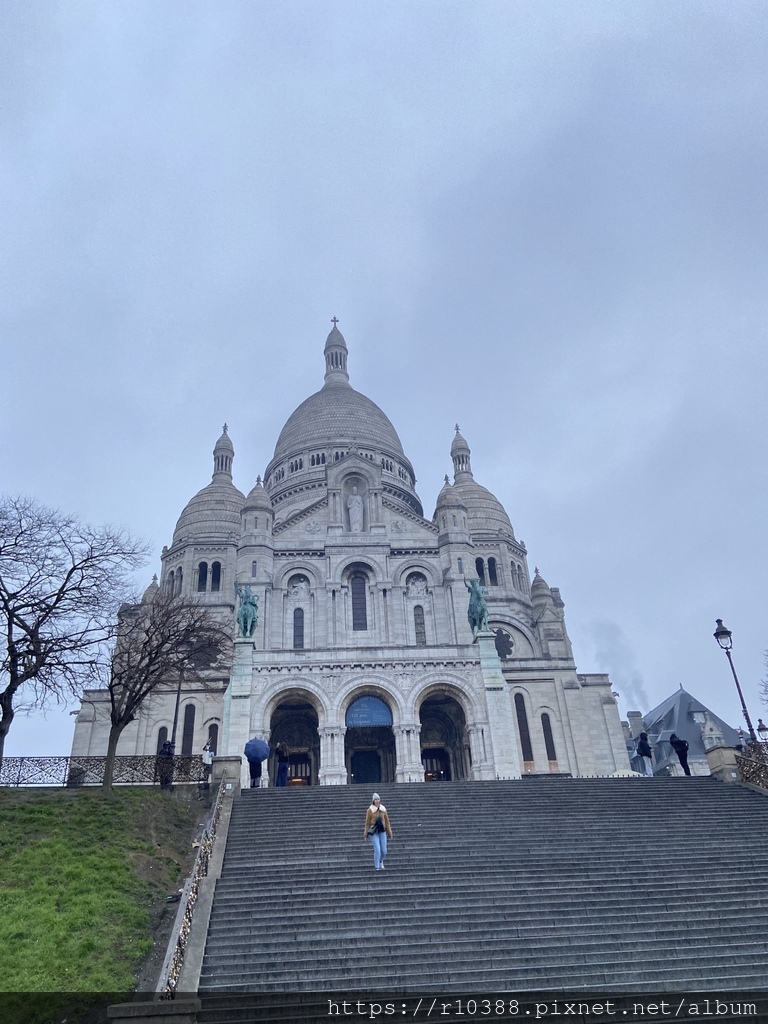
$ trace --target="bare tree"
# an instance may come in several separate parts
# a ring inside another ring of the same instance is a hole
[[[118,630],[109,661],[107,690],[110,706],[110,729],[104,778],[104,790],[111,790],[117,744],[122,732],[135,718],[145,701],[160,687],[170,684],[177,685],[182,676],[185,683],[196,683],[213,687],[217,686],[211,671],[230,644],[230,638],[208,608],[196,600],[172,595],[156,586],[149,588],[140,604],[124,605],[120,609]]]
[[[130,574],[146,560],[146,548],[124,531],[110,527],[93,528],[68,515],[23,497],[0,498],[0,705],[0,764],[6,737],[18,708],[43,707],[51,701],[63,703],[96,675],[96,651],[115,630],[115,611],[130,586]]]

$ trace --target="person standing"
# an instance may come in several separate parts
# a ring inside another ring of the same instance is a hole
[[[254,737],[245,744],[244,752],[249,764],[250,784],[250,788],[259,788],[261,785],[262,769],[262,762],[268,758],[270,753],[270,749],[268,743],[260,738]]]
[[[169,741],[164,741],[157,757],[158,772],[161,789],[170,789],[173,781],[173,760],[174,752],[172,743]]]
[[[387,840],[394,838],[386,809],[381,803],[379,793],[373,793],[372,802],[367,810],[364,829],[364,839],[370,838],[373,847],[374,861],[374,870],[384,870],[384,860],[387,854]]]
[[[204,781],[207,785],[210,781],[212,769],[213,753],[210,740],[207,740],[203,748],[202,755]]]
[[[261,784],[262,768],[262,764],[261,760],[255,760],[249,759],[250,788],[259,788]]]
[[[286,787],[288,782],[289,762],[289,753],[287,747],[282,743],[278,743],[275,749],[278,761],[275,787]]]
[[[637,746],[637,754],[643,757],[645,765],[645,775],[652,778],[654,774],[652,763],[652,749],[648,740],[647,733],[643,732],[640,735]]]
[[[688,762],[688,752],[689,746],[688,742],[678,737],[674,732],[670,737],[670,744],[676,753],[685,776],[690,776],[691,774]]]

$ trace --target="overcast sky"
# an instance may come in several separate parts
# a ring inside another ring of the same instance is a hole
[[[621,710],[649,710],[682,685],[734,726],[742,720],[726,659],[711,636],[718,616],[734,631],[734,659],[756,725],[768,638],[765,591],[768,263],[768,4],[761,2],[486,2],[345,2],[33,2],[6,0],[0,14],[0,318],[4,372],[0,490],[32,496],[92,521],[122,524],[154,546],[141,586],[149,582],[184,504],[211,479],[213,445],[226,419],[235,446],[234,481],[246,493],[268,463],[284,420],[324,379],[323,345],[335,314],[348,344],[351,383],[388,413],[412,462],[427,518],[450,464],[454,422],[470,443],[475,478],[499,497],[544,579],[561,590],[579,672],[610,671]],[[5,754],[69,753],[73,720],[66,711],[14,721]]]

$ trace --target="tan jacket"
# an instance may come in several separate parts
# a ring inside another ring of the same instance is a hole
[[[368,830],[373,824],[376,818],[380,817],[384,826],[384,829],[389,839],[393,839],[393,834],[386,809],[381,804],[378,810],[372,805],[367,808],[364,830],[364,838],[368,838]]]

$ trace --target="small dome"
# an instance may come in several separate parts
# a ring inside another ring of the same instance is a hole
[[[174,531],[173,544],[203,539],[207,542],[220,542],[238,538],[240,533],[241,511],[246,498],[232,482],[231,468],[234,455],[234,448],[225,423],[222,434],[214,448],[214,468],[211,483],[196,494],[187,504],[180,516]]]
[[[192,498],[183,510],[174,530],[173,544],[194,540],[228,541],[239,538],[241,523],[241,512],[246,498],[225,474],[217,474],[215,479]]]
[[[450,453],[452,457],[460,452],[465,452],[468,456],[470,453],[469,445],[466,440],[460,433],[459,425],[456,423],[455,430],[456,433],[451,445]]]
[[[553,599],[551,590],[549,586],[540,574],[536,567],[534,579],[531,585],[530,591],[531,599],[533,604],[553,603]]]
[[[468,516],[468,528],[470,532],[485,532],[492,531],[497,534],[500,528],[506,533],[513,534],[512,525],[506,512],[497,498],[488,490],[477,482],[467,474],[461,474],[465,478],[456,482],[453,488],[454,493],[466,505]]]
[[[466,506],[462,500],[460,495],[455,487],[451,485],[448,477],[446,474],[444,485],[438,495],[436,503],[436,511],[440,509],[449,507],[461,509],[463,511],[467,511]]]
[[[145,605],[153,602],[160,588],[159,587],[157,575],[154,574],[151,582],[144,592],[141,600],[141,604]]]
[[[256,483],[249,493],[245,501],[243,511],[252,511],[261,510],[272,511],[272,504],[263,486],[260,475],[258,476]]]
[[[228,427],[226,423],[223,426],[223,430],[222,434],[217,441],[214,450],[214,454],[220,451],[225,451],[234,456],[234,447],[231,439],[228,434]]]

